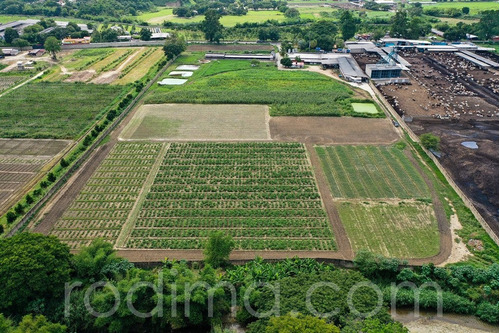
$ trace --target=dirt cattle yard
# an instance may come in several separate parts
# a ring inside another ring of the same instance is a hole
[[[296,141],[315,144],[388,144],[396,142],[400,137],[394,126],[388,119],[339,117],[272,117],[270,121],[270,129],[273,140],[282,141]]]
[[[400,54],[412,65],[409,74],[411,85],[394,85],[378,86],[379,89],[399,114],[404,116],[412,130],[418,135],[429,132],[433,133],[441,138],[441,146],[440,150],[442,163],[450,172],[455,181],[474,203],[494,230],[498,231],[498,161],[499,157],[498,130],[498,71],[494,69],[482,69],[451,53],[434,53],[426,54],[405,52]],[[464,147],[470,140],[472,145],[477,144],[477,149]],[[365,56],[362,61],[373,60]]]
[[[9,204],[19,197],[18,193],[24,193],[23,188],[31,183],[45,166],[71,142],[64,140],[36,140],[14,139],[0,139],[0,214],[2,214],[9,208]]]

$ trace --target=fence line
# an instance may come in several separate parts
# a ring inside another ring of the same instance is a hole
[[[6,237],[11,237],[17,233],[45,204],[63,185],[87,159],[101,143],[107,135],[109,135],[118,125],[129,112],[135,107],[137,103],[149,89],[175,60],[175,58],[165,64],[165,65],[150,81],[119,116],[115,120],[108,128],[104,130],[94,142],[66,172],[49,190],[23,217],[7,234]]]
[[[499,238],[494,232],[470,200],[455,182],[447,170],[443,167],[438,159],[431,153],[427,149],[423,149],[427,155],[435,164],[464,203],[467,208],[469,208],[475,217],[480,223],[483,228],[495,242],[498,246],[499,242]],[[404,129],[413,141],[420,142],[418,137],[409,127],[394,109],[381,94],[374,84],[370,80],[370,85],[378,98],[387,110],[399,123]]]

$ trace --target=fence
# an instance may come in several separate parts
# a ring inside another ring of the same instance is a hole
[[[455,182],[451,176],[445,168],[441,164],[437,158],[431,153],[425,149],[424,150],[428,157],[432,160],[451,186],[462,200],[467,208],[469,208],[477,220],[479,221],[483,228],[495,242],[498,246],[499,242],[499,238],[498,237],[484,219],[482,215],[478,211],[470,200],[463,192]],[[420,141],[418,137],[409,127],[380,93],[373,83],[370,80],[370,85],[379,100],[384,106],[391,115],[393,117],[398,121],[401,126],[407,133],[413,141],[418,142]]]
[[[115,120],[108,128],[104,130],[101,134],[87,150],[83,154],[49,190],[23,217],[6,235],[8,237],[15,235],[45,204],[63,185],[93,152],[100,145],[104,138],[112,132],[129,112],[134,108],[137,103],[149,89],[160,77],[172,63],[176,59],[174,58],[164,66],[135,98],[129,105]]]

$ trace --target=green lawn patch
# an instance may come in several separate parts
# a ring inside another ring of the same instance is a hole
[[[30,83],[19,88],[0,99],[0,137],[5,138],[54,138],[75,139],[93,122],[101,111],[115,99],[122,90],[122,87],[76,83],[56,83],[42,82],[40,83]]]
[[[377,114],[378,112],[377,108],[376,107],[373,103],[351,103],[351,104],[353,108],[354,112],[360,113]]]

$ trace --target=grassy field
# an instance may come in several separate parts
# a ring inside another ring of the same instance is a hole
[[[7,138],[77,138],[86,127],[90,125],[99,113],[114,100],[122,89],[121,87],[107,86],[88,84],[62,83],[44,83],[32,83],[25,85],[0,99],[0,137]]]
[[[28,78],[28,76],[24,75],[19,75],[16,73],[12,74],[8,73],[8,74],[4,73],[0,73],[0,92],[1,92]]]
[[[384,198],[430,198],[429,189],[416,169],[400,149],[394,147],[374,146],[333,146],[331,147],[316,147],[317,152],[321,160],[325,174],[328,180],[333,196],[337,198],[369,198],[373,199]]]
[[[158,105],[142,105],[120,135],[120,139],[145,140],[269,140],[268,115],[267,107],[260,105],[206,105],[184,104],[162,104]]]
[[[249,61],[229,60],[222,60],[204,64],[183,86],[155,86],[146,98],[145,102],[151,104],[175,103],[216,104],[265,104],[270,106],[270,115],[275,116],[306,116],[338,116],[355,114],[351,105],[354,93],[347,85],[317,73],[298,71],[285,71],[279,70],[271,63],[262,63],[258,66],[252,67]],[[183,63],[187,63],[186,59],[196,59],[196,55],[191,55],[181,58],[173,65],[172,69]],[[368,116],[383,117],[382,113]]]
[[[249,10],[247,15],[239,16],[234,16],[226,15],[221,17],[220,21],[223,26],[231,27],[239,23],[243,23],[247,22],[252,23],[261,23],[270,20],[284,21],[285,19],[283,13],[276,11],[257,11]],[[142,14],[135,18],[154,24],[160,24],[166,21],[177,23],[197,23],[203,21],[204,17],[203,15],[199,15],[189,18],[184,18],[173,15],[172,9],[168,8],[169,9],[162,9],[157,12],[151,12]]]
[[[458,2],[452,1],[454,2],[443,2],[435,4],[429,5],[423,5],[424,10],[427,8],[438,8],[443,9],[452,8],[456,8],[460,9],[464,7],[470,7],[470,15],[475,15],[482,11],[489,10],[499,10],[499,3],[494,1],[488,2]]]
[[[408,258],[424,258],[436,255],[439,251],[440,242],[436,219],[431,204],[416,202],[383,203],[378,202],[338,202],[336,206],[353,248],[354,252],[364,249],[389,257]]]

